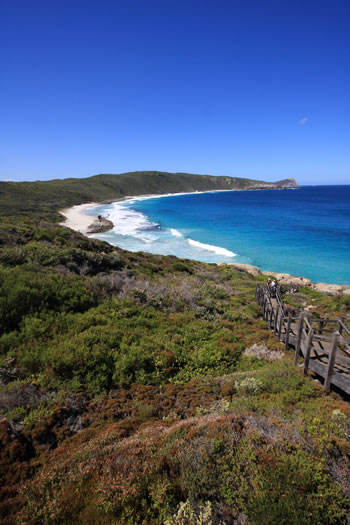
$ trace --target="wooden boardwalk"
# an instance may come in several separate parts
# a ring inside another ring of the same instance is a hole
[[[273,298],[268,285],[258,285],[256,291],[256,299],[261,308],[263,317],[281,342],[285,343],[285,350],[291,346],[295,347],[295,366],[302,357],[303,361],[304,374],[309,369],[316,373],[323,381],[323,386],[328,393],[332,384],[343,392],[350,394],[350,332],[342,318],[334,320],[315,318],[310,314],[304,311],[294,310],[285,305],[278,288]]]

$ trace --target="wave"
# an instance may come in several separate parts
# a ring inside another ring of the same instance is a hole
[[[93,236],[105,240],[110,243],[131,251],[143,251],[165,255],[174,255],[181,257],[209,262],[215,262],[228,258],[236,257],[236,254],[222,247],[203,243],[189,238],[178,230],[172,227],[166,228],[162,228],[160,224],[153,221],[142,212],[133,208],[133,204],[139,201],[154,198],[174,196],[174,194],[159,196],[160,195],[149,196],[143,196],[130,198],[107,205],[99,206],[98,213],[108,217],[114,224],[113,229],[102,234],[94,234]],[[91,208],[91,212],[96,214],[96,209]]]
[[[190,239],[186,241],[191,245],[198,248],[216,253],[218,255],[222,255],[228,257],[233,257],[237,256],[237,254],[222,247],[206,244]]]
[[[124,236],[130,236],[138,238],[146,242],[152,242],[152,232],[157,232],[160,228],[159,224],[148,219],[148,217],[142,213],[134,210],[120,203],[114,203],[109,213],[109,219],[113,222],[114,226],[113,230],[116,234]],[[147,235],[147,231],[150,235]]]
[[[173,236],[179,238],[183,238],[184,236],[177,230],[173,228],[170,228],[170,231]]]

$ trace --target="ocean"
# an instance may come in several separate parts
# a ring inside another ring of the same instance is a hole
[[[91,215],[100,214],[109,218],[115,225],[113,230],[93,236],[130,251],[143,251],[166,255],[172,254],[177,256],[211,263],[222,262],[233,262],[251,264],[259,267],[262,271],[266,270],[307,277],[316,282],[321,282],[350,285],[350,185],[342,186],[303,186],[299,189],[248,191],[225,191],[146,197],[137,197],[111,204],[91,208],[86,212]]]

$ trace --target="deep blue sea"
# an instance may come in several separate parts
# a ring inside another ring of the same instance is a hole
[[[111,231],[94,236],[131,251],[144,251],[160,254],[173,254],[177,256],[208,262],[232,262],[253,264],[261,269],[308,277],[315,282],[350,284],[350,185],[344,186],[306,186],[293,190],[229,191],[132,198],[126,201],[90,208],[88,214],[109,216],[116,227]]]

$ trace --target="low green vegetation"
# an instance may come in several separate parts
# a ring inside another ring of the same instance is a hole
[[[62,180],[58,179],[49,181],[25,182],[0,182],[0,216],[10,216],[14,214],[23,216],[28,215],[55,220],[59,220],[58,210],[81,203],[111,201],[132,195],[159,194],[201,191],[269,188],[292,187],[297,186],[294,180],[290,179],[271,183],[243,178],[220,176],[201,175],[182,173],[172,173],[152,171],[144,171],[140,172],[132,172],[115,175],[111,174],[103,174],[81,179],[74,178]]]
[[[0,218],[0,419],[0,524],[7,524],[221,524],[345,524],[350,510],[350,411],[349,404],[334,393],[328,397],[318,385],[293,366],[292,359],[262,321],[255,300],[255,288],[260,279],[228,266],[221,267],[178,258],[127,252],[61,227],[52,219],[58,211],[54,207],[34,219],[24,215]],[[347,315],[349,303],[302,290],[288,300],[310,304],[320,315],[326,307],[334,315]],[[254,345],[264,346],[266,361],[244,351]]]

